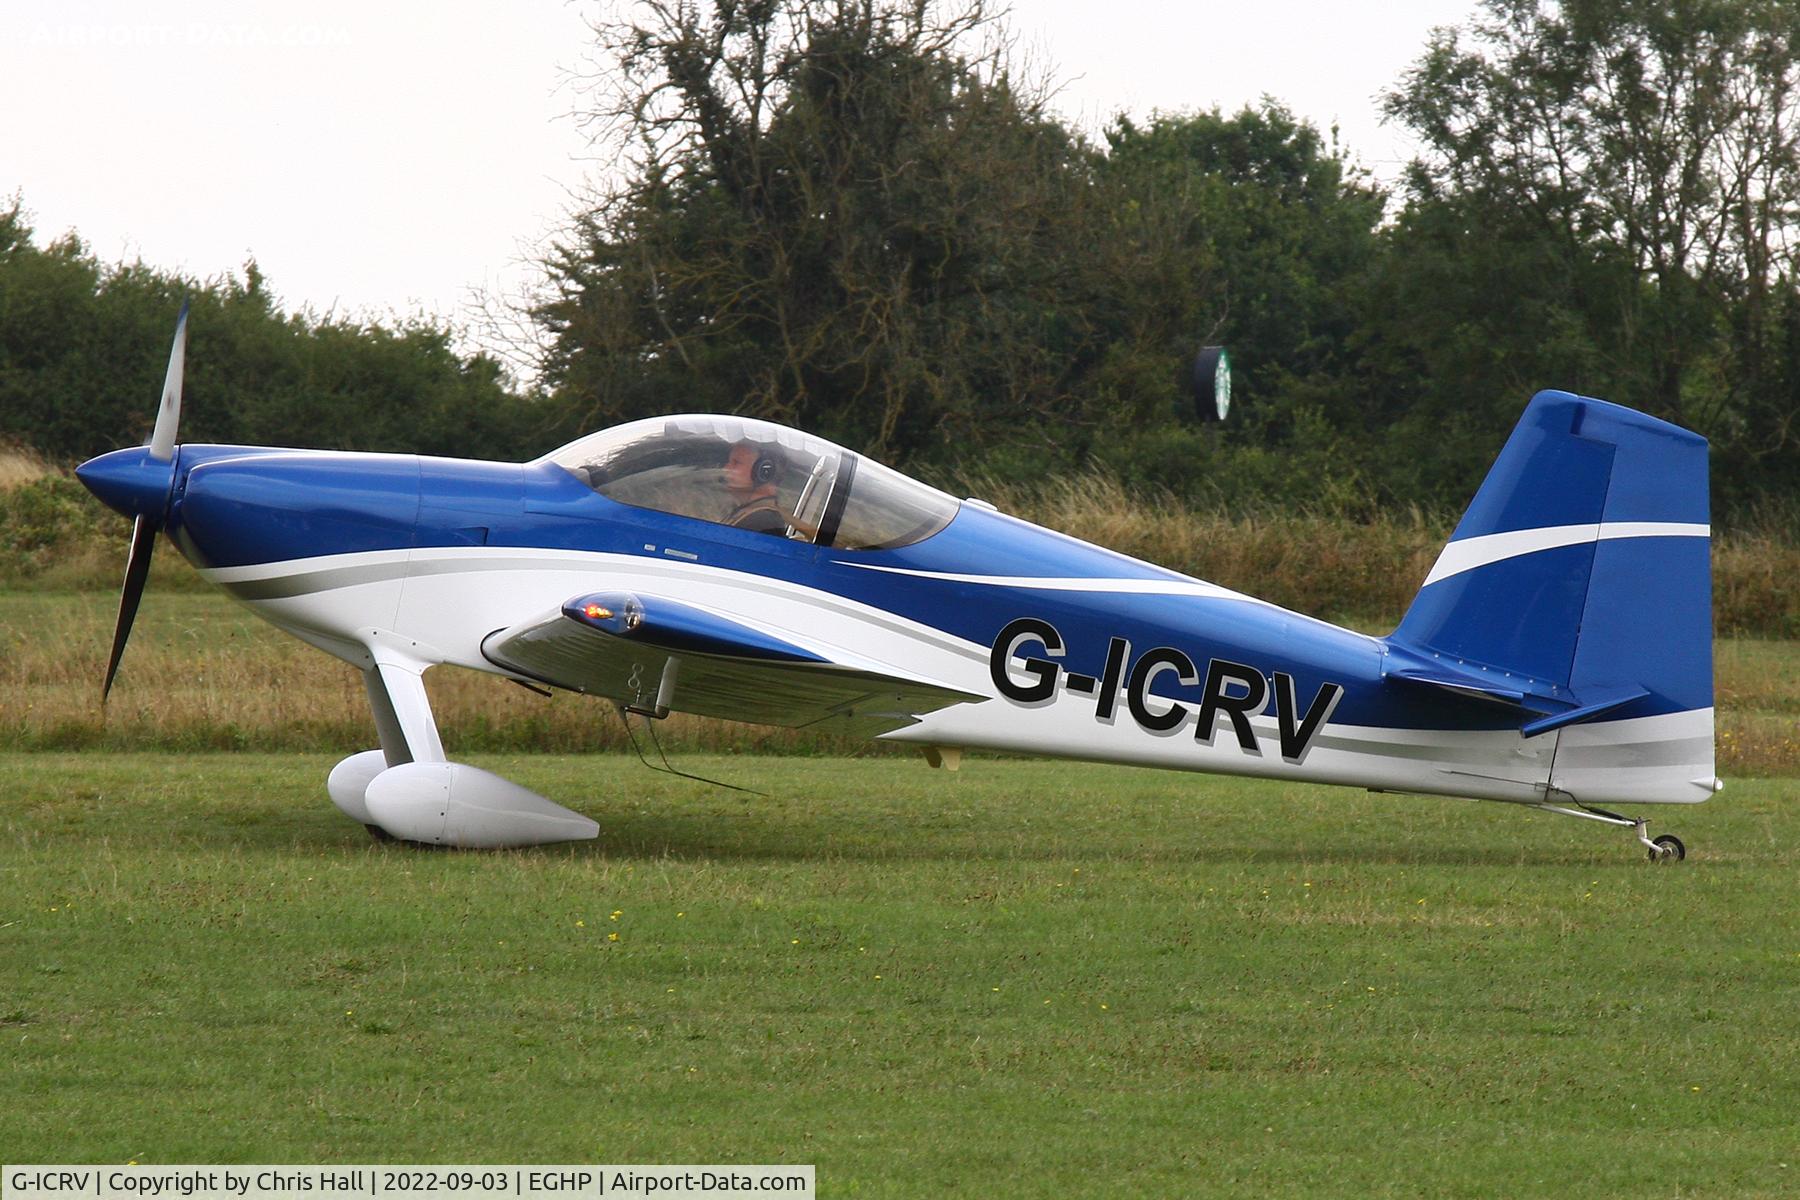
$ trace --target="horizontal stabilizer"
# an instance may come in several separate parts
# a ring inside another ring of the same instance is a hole
[[[1564,712],[1549,715],[1527,723],[1520,729],[1523,736],[1529,737],[1584,722],[1596,720],[1648,695],[1648,690],[1640,687],[1616,689],[1611,695],[1596,696],[1592,693],[1583,694],[1584,704]]]
[[[1596,720],[1650,694],[1642,687],[1586,688],[1578,698],[1560,688],[1512,678],[1505,672],[1483,667],[1427,660],[1404,649],[1390,645],[1383,676],[1402,682],[1515,707],[1523,717],[1531,713],[1539,714],[1521,724],[1521,736],[1531,737],[1580,723]]]
[[[1502,688],[1465,676],[1459,676],[1441,671],[1430,671],[1414,668],[1401,668],[1387,671],[1386,677],[1406,682],[1440,689],[1462,695],[1522,707],[1526,705],[1527,697],[1519,690]]]
[[[1572,700],[1561,689],[1501,670],[1460,663],[1434,655],[1417,653],[1390,643],[1384,661],[1383,676],[1401,682],[1491,701],[1539,713],[1555,713],[1572,706]]]

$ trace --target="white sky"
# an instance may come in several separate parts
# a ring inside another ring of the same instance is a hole
[[[7,6],[0,20],[0,199],[19,191],[42,241],[74,228],[105,260],[134,259],[207,277],[237,270],[253,254],[285,306],[378,317],[421,312],[463,321],[476,288],[511,294],[528,282],[530,251],[563,223],[574,191],[599,168],[567,113],[576,102],[563,73],[582,64],[592,5],[549,0],[303,0],[199,0],[147,6],[140,0],[68,0]],[[1113,113],[1241,106],[1269,93],[1324,129],[1338,122],[1345,142],[1376,173],[1390,178],[1412,149],[1397,131],[1380,127],[1375,99],[1421,51],[1429,28],[1466,20],[1476,0],[1394,0],[1378,5],[1292,0],[1237,3],[1017,0],[1009,23],[1022,49],[1064,82],[1058,107],[1093,132]]]

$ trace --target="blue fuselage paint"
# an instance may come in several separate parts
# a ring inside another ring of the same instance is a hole
[[[860,602],[982,646],[992,646],[1009,623],[1028,617],[1054,627],[1066,644],[1053,660],[1038,647],[1020,646],[1019,654],[1043,662],[1054,687],[1093,695],[1104,678],[1127,688],[1148,654],[1193,664],[1192,673],[1151,662],[1144,691],[1159,714],[1176,705],[1205,712],[1210,677],[1252,671],[1262,681],[1254,687],[1212,679],[1212,706],[1257,691],[1257,712],[1277,713],[1297,732],[1328,696],[1334,723],[1409,729],[1517,729],[1520,716],[1496,703],[1428,691],[1383,678],[1384,641],[1205,586],[1187,577],[978,506],[964,505],[944,530],[918,543],[893,550],[843,551],[616,503],[553,464],[514,464],[391,455],[192,445],[181,447],[167,531],[185,555],[199,567],[237,567],[374,551],[478,545],[591,552],[690,562],[784,581]],[[1209,713],[1215,736],[1232,737],[1232,712]],[[1135,594],[1117,587],[1177,590],[1191,584],[1193,594]],[[1007,578],[1053,582],[1043,587],[1006,585]]]

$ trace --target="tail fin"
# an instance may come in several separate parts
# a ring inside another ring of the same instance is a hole
[[[1520,706],[1525,736],[1562,730],[1552,784],[1584,800],[1699,800],[1712,793],[1712,647],[1707,445],[1704,439],[1660,420],[1599,400],[1548,390],[1534,397],[1395,633],[1388,640],[1391,675],[1504,699]]]

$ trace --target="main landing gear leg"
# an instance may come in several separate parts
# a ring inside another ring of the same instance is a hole
[[[1685,846],[1679,838],[1671,834],[1665,834],[1652,839],[1647,834],[1648,819],[1630,818],[1603,810],[1581,807],[1570,807],[1548,804],[1534,806],[1546,811],[1603,822],[1612,825],[1631,828],[1639,842],[1647,849],[1649,860],[1654,863],[1666,863],[1679,862],[1685,860]]]
[[[596,838],[597,823],[490,772],[447,760],[421,677],[432,662],[413,658],[372,643],[372,664],[365,669],[365,680],[382,748],[351,756],[334,768],[327,787],[339,808],[368,827],[374,838],[421,845],[472,848],[512,848]]]
[[[364,667],[365,686],[382,748],[350,756],[335,766],[326,784],[332,799],[339,809],[364,825],[378,843],[401,840],[375,820],[367,805],[367,789],[379,775],[390,769],[411,763],[444,763],[445,755],[422,681],[423,665],[390,660]]]

